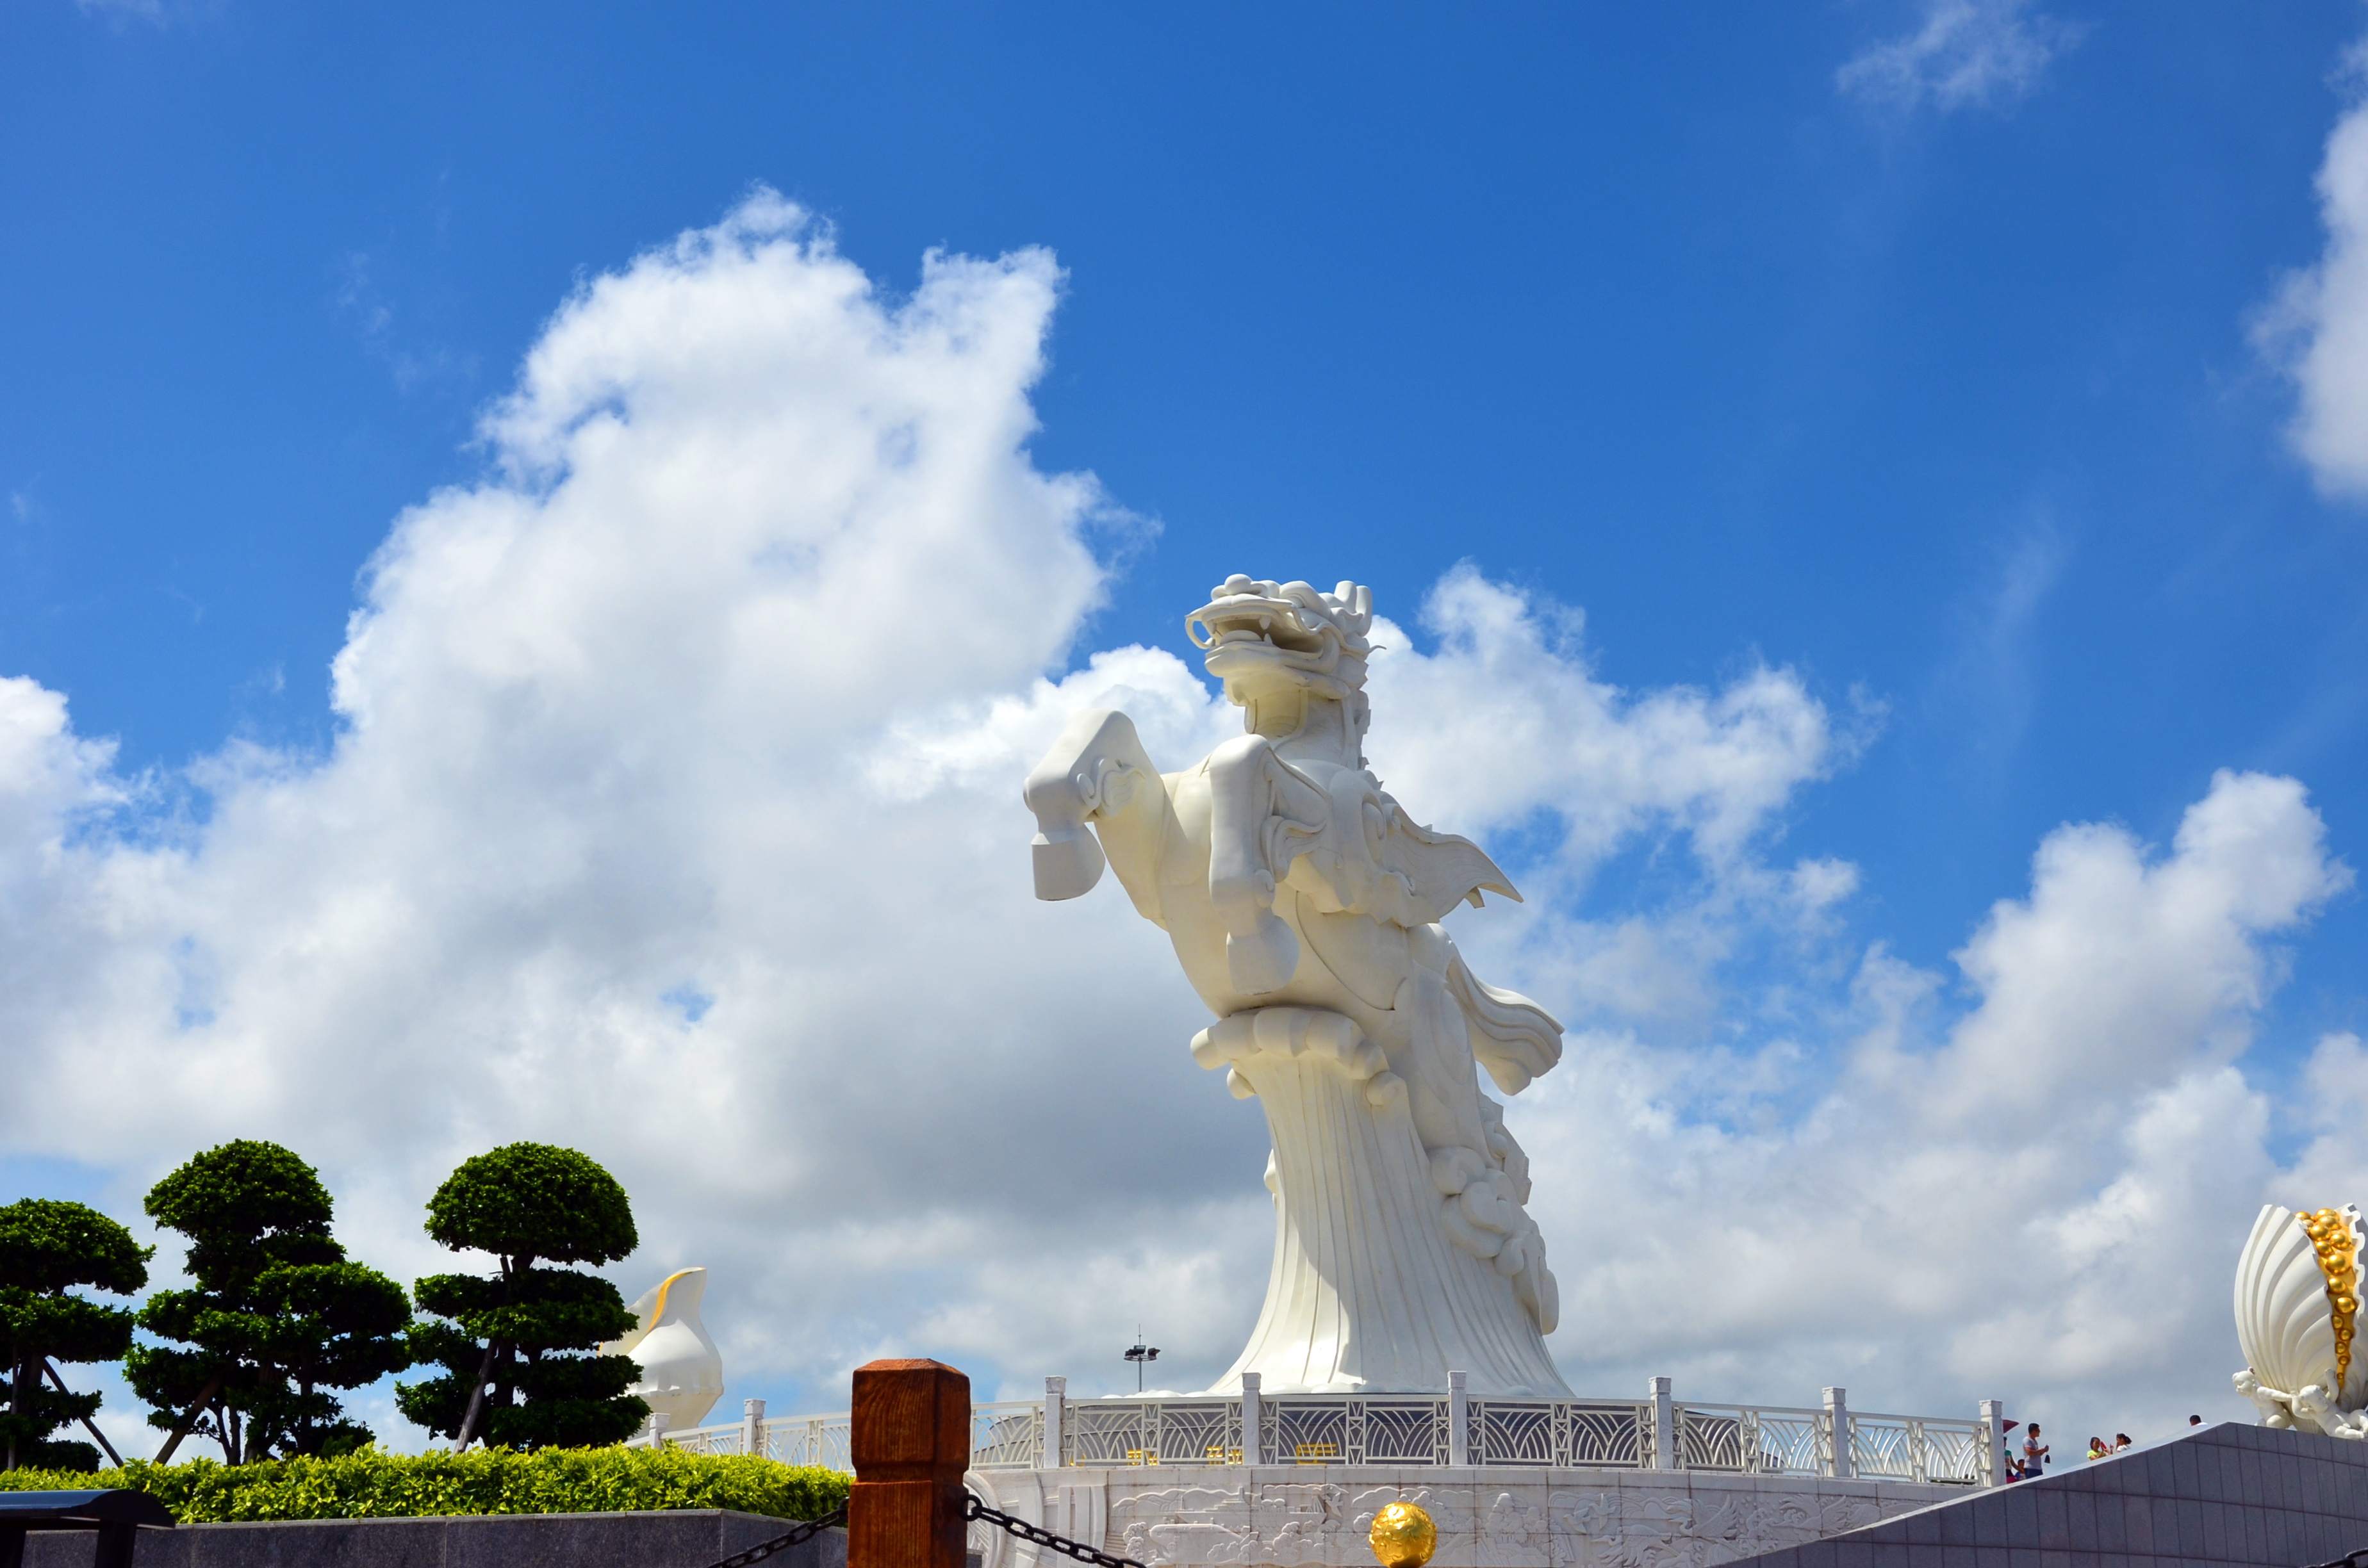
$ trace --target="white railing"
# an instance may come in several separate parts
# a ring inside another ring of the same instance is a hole
[[[1043,1401],[1021,1401],[972,1405],[972,1468],[1039,1468],[1044,1445],[1045,1405]]]
[[[852,1474],[848,1412],[768,1419],[764,1416],[763,1401],[750,1400],[741,1423],[662,1432],[665,1444],[696,1454],[735,1455],[753,1452],[782,1463],[823,1468]],[[655,1436],[646,1429],[624,1444],[629,1448],[651,1448]],[[979,1410],[1024,1407],[980,1406]]]
[[[1648,1400],[1497,1400],[1410,1394],[1365,1396],[1268,1395],[1258,1399],[1257,1460],[1269,1465],[1475,1465],[1634,1471],[1660,1468],[1726,1473],[1839,1477],[1937,1484],[1988,1485],[1998,1442],[1992,1421],[1850,1412],[1839,1400],[1822,1409],[1675,1403],[1657,1379]],[[972,1407],[972,1465],[978,1469],[1243,1464],[1245,1459],[1244,1401],[1239,1398],[1152,1397],[1068,1401],[1053,1396],[1059,1453],[1047,1453],[1047,1401],[1013,1401]],[[664,1442],[699,1454],[759,1453],[782,1462],[851,1471],[848,1413],[765,1419],[761,1402],[752,1401],[742,1423],[664,1433]],[[1838,1420],[1848,1432],[1845,1463],[1836,1465],[1833,1435]],[[1464,1418],[1463,1454],[1451,1441],[1458,1405]],[[646,1431],[628,1445],[647,1447],[653,1438]],[[1656,1441],[1660,1423],[1668,1426],[1668,1441]]]

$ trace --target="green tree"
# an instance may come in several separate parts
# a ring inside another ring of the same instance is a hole
[[[153,1294],[140,1316],[140,1326],[172,1344],[135,1347],[125,1359],[132,1390],[154,1407],[148,1423],[171,1434],[157,1460],[164,1462],[190,1434],[215,1441],[231,1465],[266,1457],[343,1452],[370,1440],[368,1428],[346,1417],[333,1391],[358,1387],[408,1366],[409,1301],[397,1282],[351,1261],[330,1233],[333,1201],[313,1168],[290,1151],[273,1143],[242,1139],[199,1153],[158,1184],[145,1201],[149,1215],[189,1239],[186,1267],[192,1288]]]
[[[131,1345],[134,1311],[97,1302],[70,1292],[78,1285],[128,1296],[146,1285],[146,1260],[154,1249],[141,1247],[120,1224],[80,1203],[27,1198],[0,1208],[0,1324],[9,1342],[9,1399],[0,1423],[7,1471],[24,1467],[84,1471],[97,1469],[97,1450],[90,1442],[51,1440],[57,1427],[77,1420],[104,1442],[90,1418],[101,1405],[101,1395],[69,1392],[54,1363],[104,1362],[121,1358]]]
[[[492,1252],[500,1261],[495,1278],[440,1274],[416,1282],[419,1308],[448,1321],[415,1324],[410,1344],[416,1363],[442,1365],[447,1375],[397,1389],[397,1404],[405,1417],[465,1447],[474,1439],[520,1449],[613,1444],[632,1435],[648,1416],[648,1404],[625,1392],[640,1374],[629,1357],[584,1354],[633,1328],[637,1321],[612,1283],[596,1276],[544,1264],[600,1264],[623,1258],[639,1244],[629,1201],[621,1187],[598,1164],[574,1150],[520,1142],[463,1162],[427,1204],[427,1233],[448,1249]]]

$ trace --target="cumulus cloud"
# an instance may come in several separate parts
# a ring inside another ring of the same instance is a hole
[[[77,7],[86,16],[104,18],[120,31],[129,22],[136,21],[165,28],[178,23],[208,19],[218,13],[224,0],[76,0]]]
[[[1599,859],[1649,822],[1680,825],[1705,861],[1730,862],[1803,784],[1825,775],[1853,745],[1793,672],[1756,666],[1716,692],[1680,687],[1631,695],[1595,678],[1581,641],[1582,617],[1490,582],[1468,563],[1448,574],[1423,605],[1422,623],[1437,642],[1429,654],[1386,620],[1372,634],[1390,650],[1375,658],[1371,686],[1378,722],[1369,747],[1383,775],[1412,800],[1440,800],[1458,825],[1476,832],[1512,825],[1542,809],[1556,814],[1565,854],[1583,864]]]
[[[2256,347],[2292,378],[2298,393],[2298,407],[2288,436],[2324,494],[2358,497],[2368,494],[2368,103],[2359,103],[2340,118],[2330,134],[2316,183],[2327,244],[2317,264],[2288,275],[2251,324]],[[2368,55],[2356,46],[2348,62],[2356,83]]]
[[[2028,0],[1925,0],[1918,25],[1901,36],[1870,45],[1837,70],[1835,85],[1844,94],[1874,105],[1908,110],[1928,102],[1945,111],[1968,107],[1999,107],[2023,98],[2035,89],[2048,63],[2078,42],[2084,29],[2032,9]]]
[[[1671,1369],[1692,1387],[1847,1382],[1939,1398],[1945,1388],[2167,1420],[2214,1386],[2200,1374],[2233,1356],[2226,1284],[2237,1245],[2276,1174],[2265,1149],[2267,1105],[2233,1065],[2278,967],[2272,938],[2294,928],[2351,879],[2327,852],[2323,824],[2292,779],[2224,773],[2188,812],[2168,855],[2153,854],[2119,827],[2067,825],[2041,845],[2026,897],[1999,902],[1954,959],[1975,1001],[1951,1021],[1935,1020],[1944,980],[1871,951],[1852,990],[1856,1033],[1802,1109],[1773,1126],[1736,1121],[1726,1072],[1632,1034],[1600,1034],[1573,1053],[1577,1068],[1543,1080],[1528,1119],[1543,1226],[1565,1257],[1601,1260],[1565,1266],[1565,1360]],[[1779,1099],[1805,1059],[1778,1051],[1747,1098]],[[2146,1369],[2179,1369],[2172,1383],[2147,1385]],[[2356,1058],[2327,1069],[2359,1080]]]
[[[125,779],[37,683],[0,680],[0,1045],[15,1091],[0,1108],[7,1151],[101,1172],[118,1212],[188,1152],[231,1135],[279,1138],[322,1165],[359,1255],[406,1278],[445,1265],[418,1232],[424,1199],[458,1159],[517,1137],[572,1143],[610,1165],[635,1195],[646,1244],[617,1275],[632,1294],[667,1267],[701,1263],[734,1392],[827,1408],[851,1366],[880,1353],[939,1354],[1014,1394],[1052,1371],[1092,1392],[1140,1319],[1188,1388],[1222,1369],[1255,1317],[1270,1236],[1263,1128],[1184,1049],[1203,1017],[1160,938],[1112,885],[1062,905],[1031,900],[1019,778],[1074,708],[1123,706],[1167,767],[1186,766],[1239,722],[1174,651],[1073,646],[1110,569],[1092,543],[1115,508],[1090,475],[1044,473],[1027,452],[1060,271],[1046,253],[930,257],[909,297],[884,294],[796,208],[761,192],[721,222],[586,283],[556,313],[484,427],[488,477],[428,497],[394,522],[333,670],[337,740],[317,757],[230,745],[184,778]],[[2027,893],[1993,908],[1957,957],[1961,990],[1852,935],[1853,866],[1781,853],[1788,815],[1868,737],[1790,670],[1751,663],[1713,688],[1622,689],[1600,676],[1577,613],[1461,567],[1376,639],[1374,765],[1414,812],[1490,842],[1531,896],[1456,922],[1484,974],[1529,990],[1574,1023],[1567,1063],[1513,1105],[1567,1303],[1557,1353],[1582,1385],[1676,1371],[1696,1397],[1793,1398],[1854,1377],[1897,1405],[2144,1386],[2112,1334],[2134,1324],[2214,1366],[2230,1225],[2278,1180],[2241,1051],[2280,971],[2277,944],[2347,879],[2293,780],[2223,775],[2161,852],[2112,827],[2067,826],[2042,845]],[[1668,897],[1611,899],[1601,868],[1639,848],[1676,867]],[[2329,1084],[2358,1081],[2356,1045],[2321,1048]],[[120,1399],[108,1417],[120,1440],[147,1441]]]

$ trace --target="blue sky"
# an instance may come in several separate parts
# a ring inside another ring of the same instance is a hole
[[[1035,446],[1049,467],[1087,467],[1162,533],[1131,561],[1093,634],[1172,643],[1178,603],[1250,556],[1286,574],[1371,576],[1390,603],[1462,558],[1585,608],[1607,676],[1625,684],[1707,680],[1754,653],[1886,705],[1881,743],[1801,814],[1798,841],[1866,864],[1897,941],[1930,960],[1961,939],[1969,912],[2011,888],[2037,835],[2066,818],[2114,817],[2157,837],[2214,766],[2301,770],[2333,822],[2362,821],[2365,528],[2356,505],[2322,503],[2280,438],[2291,395],[2247,345],[2247,318],[2319,242],[2309,176],[2334,110],[2351,6],[2098,7],[2028,93],[1955,109],[1873,107],[1836,90],[1836,66],[1914,17],[1879,4],[1712,13],[1509,6],[1486,21],[1383,12],[713,6],[664,20],[550,6],[319,8],[227,0],[203,7],[17,6],[6,19],[6,335],[0,375],[0,464],[14,506],[0,661],[70,693],[82,729],[120,738],[131,764],[182,762],[235,730],[317,744],[357,570],[400,507],[475,472],[469,429],[572,279],[717,214],[759,180],[814,208],[889,287],[910,286],[919,252],[1050,245],[1071,273]],[[2314,971],[2362,947],[2336,909],[2290,1001],[2316,1023],[2357,1024],[2361,971]]]
[[[2265,321],[2329,244],[2314,177],[2358,91],[2343,62],[2368,19],[2359,6],[1860,2],[1790,7],[1202,7],[302,6],[268,0],[21,0],[0,28],[0,670],[66,699],[74,735],[114,742],[103,835],[182,843],[256,773],[326,767],[353,719],[332,710],[329,672],[398,516],[502,472],[481,425],[572,291],[771,189],[820,220],[891,302],[919,287],[927,251],[987,258],[1042,245],[1064,270],[1026,452],[1042,473],[1092,472],[1105,499],[1076,526],[1099,586],[1047,596],[1048,674],[1132,644],[1180,652],[1179,617],[1228,573],[1366,581],[1402,626],[1461,562],[1529,601],[1575,666],[1629,694],[1728,688],[1762,666],[1788,672],[1838,737],[1760,824],[1767,863],[1847,862],[1856,880],[1814,937],[1747,922],[1728,934],[1708,1012],[1611,1017],[1645,1049],[1792,1052],[1808,1065],[1748,1113],[1691,1103],[1707,1125],[1790,1116],[1839,1070],[1852,975],[1873,947],[1938,980],[1936,1039],[1982,994],[1952,962],[1997,902],[2032,897],[2033,852],[2065,824],[2118,824],[2160,857],[2221,768],[2299,780],[2335,859],[2358,864],[2368,835],[2368,508],[2294,449],[2298,386]],[[2289,1172],[2309,1137],[2301,1064],[2368,1016],[2368,914],[2333,884],[2263,930],[2243,1077],[2269,1114],[2261,1146]],[[1483,825],[1579,928],[1673,920],[1712,881],[1668,825],[1608,839],[1555,879],[1567,813],[1547,798]],[[182,1149],[88,1145],[18,1125],[11,1170],[63,1159],[133,1195]],[[303,1123],[302,1098],[274,1081],[189,1119],[208,1135]],[[425,1166],[479,1130],[449,1107],[388,1144]],[[829,1359],[781,1353],[779,1388],[818,1386]],[[654,974],[653,994],[717,995],[698,974]],[[1799,968],[1828,1002],[1771,1001]],[[2099,1401],[2119,1374],[2059,1373]]]

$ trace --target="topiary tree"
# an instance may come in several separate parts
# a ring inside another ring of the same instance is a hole
[[[90,1442],[52,1440],[51,1434],[70,1421],[80,1421],[102,1445],[106,1440],[90,1419],[101,1404],[102,1395],[69,1392],[54,1363],[105,1362],[123,1357],[131,1346],[135,1314],[131,1308],[100,1304],[71,1292],[78,1285],[127,1296],[145,1286],[151,1248],[141,1247],[123,1226],[81,1203],[27,1198],[0,1208],[0,1328],[9,1346],[8,1403],[0,1423],[6,1467],[97,1471],[98,1451]]]
[[[158,1458],[161,1463],[192,1433],[217,1442],[231,1465],[268,1456],[343,1452],[370,1440],[368,1428],[346,1417],[333,1390],[359,1387],[408,1366],[409,1302],[398,1283],[348,1259],[330,1233],[333,1201],[313,1168],[292,1152],[265,1141],[240,1140],[201,1153],[165,1178],[148,1195],[145,1210],[161,1223],[190,1238],[186,1266],[193,1288],[155,1293],[140,1313],[140,1326],[173,1344],[135,1348],[125,1359],[133,1391],[154,1407],[148,1422],[171,1433]]]
[[[406,1418],[464,1447],[475,1439],[521,1449],[614,1444],[632,1435],[648,1416],[648,1404],[625,1392],[640,1374],[631,1357],[585,1354],[636,1326],[616,1287],[598,1276],[543,1264],[600,1264],[623,1258],[639,1241],[625,1191],[599,1165],[574,1150],[520,1142],[463,1162],[427,1204],[427,1233],[447,1248],[483,1250],[499,1258],[497,1276],[442,1275],[418,1279],[414,1293],[420,1308],[450,1321],[415,1324],[410,1346],[416,1364],[441,1364],[446,1376],[396,1388],[397,1404]]]

